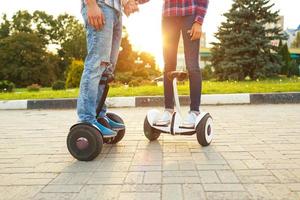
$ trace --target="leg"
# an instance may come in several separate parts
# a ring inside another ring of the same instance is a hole
[[[180,17],[163,17],[162,22],[163,45],[163,53],[165,65],[164,70],[164,95],[165,107],[165,111],[155,123],[156,126],[168,126],[170,123],[172,115],[174,108],[174,93],[173,89],[172,82],[167,76],[169,72],[176,70],[177,60],[177,52],[180,35],[181,30]]]
[[[80,92],[78,100],[77,112],[79,117],[79,121],[94,123],[96,115],[96,102],[98,95],[98,90],[99,82],[101,78],[102,74],[105,70],[110,59],[111,46],[113,31],[113,15],[110,8],[104,4],[100,4],[106,18],[106,23],[103,28],[99,31],[97,31],[87,23],[87,13],[86,6],[83,6],[82,13],[86,26],[87,39],[87,43],[88,53],[85,62],[84,70],[82,76],[80,86]]]
[[[112,39],[112,47],[110,57],[110,64],[105,73],[114,73],[119,53],[120,46],[122,37],[122,17],[120,13],[117,13],[115,16],[115,20]],[[104,89],[104,87],[103,85],[99,85],[99,93],[97,101],[97,105],[98,105]],[[104,117],[106,114],[107,108],[106,104],[104,104],[102,110],[99,114],[99,117]]]
[[[181,24],[178,23],[180,22],[177,17],[163,17],[162,23],[163,45],[163,52],[165,65],[164,70],[164,86],[165,108],[168,109],[174,109],[174,105],[173,96],[174,96],[173,91],[172,81],[168,79],[167,74],[169,73],[168,72],[176,70],[177,60],[177,55],[178,45],[180,37]]]
[[[187,68],[189,73],[190,87],[190,97],[191,101],[190,108],[191,111],[199,111],[199,109],[201,98],[202,81],[199,63],[199,56],[200,40],[197,40],[191,41],[189,34],[187,33],[191,28],[194,22],[194,16],[185,16],[187,17],[182,17],[183,21],[183,27],[182,31],[184,46],[185,60]]]

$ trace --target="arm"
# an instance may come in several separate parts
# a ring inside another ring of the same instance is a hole
[[[196,8],[196,13],[195,22],[192,27],[190,31],[189,32],[191,39],[192,40],[197,40],[201,38],[202,32],[202,26],[206,13],[209,1],[210,0],[196,0],[197,7]]]
[[[196,13],[195,22],[196,22],[202,25],[206,14],[209,2],[209,0],[196,0],[197,7],[196,9]]]
[[[97,0],[85,0],[85,2],[87,6],[87,13],[88,23],[97,30],[101,29],[102,27],[105,23],[105,18],[103,13],[101,9],[98,5],[96,1]]]
[[[123,10],[125,14],[127,17],[131,15],[133,13],[139,10],[138,6],[138,2],[137,2],[134,0],[121,0],[121,3],[123,7]]]
[[[124,8],[124,13],[128,16],[132,13],[133,13],[139,10],[138,6],[139,4],[143,4],[148,2],[151,0],[121,0],[121,3]]]
[[[151,0],[137,0],[139,4],[143,4],[149,2]]]

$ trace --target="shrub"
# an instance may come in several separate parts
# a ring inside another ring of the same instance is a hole
[[[214,70],[212,66],[208,65],[207,65],[203,68],[205,69],[201,69],[202,77],[203,80],[209,80],[213,78],[214,76],[214,72],[213,72]]]
[[[127,84],[131,87],[136,87],[141,85],[141,82],[139,80],[135,79],[136,80],[132,80]]]
[[[133,72],[132,75],[134,77],[142,77],[144,79],[148,79],[149,75],[148,71],[147,71],[143,68],[141,69],[139,69]]]
[[[130,72],[120,72],[116,74],[115,79],[115,80],[120,82],[124,84],[128,84],[132,79],[132,73]]]
[[[75,60],[73,60],[67,71],[66,87],[68,88],[72,88],[79,87],[80,83],[80,80],[83,72],[84,66],[83,61]]]
[[[41,86],[37,84],[33,84],[29,86],[28,85],[27,90],[30,92],[35,92],[40,91]]]
[[[128,85],[131,87],[135,87],[143,85],[143,80],[144,82],[143,78],[139,77],[138,78],[134,78],[130,81],[129,81]]]
[[[55,90],[64,90],[65,88],[65,82],[60,80],[55,82],[54,82],[52,86],[52,89]]]
[[[288,77],[291,77],[295,75],[300,75],[299,72],[299,67],[296,61],[297,60],[295,60],[291,61],[288,65]]]
[[[116,88],[124,85],[120,82],[118,81],[114,81],[110,83],[109,82],[109,86],[112,88]]]
[[[141,83],[141,85],[146,85],[155,86],[158,84],[154,81],[147,80],[143,80]]]
[[[0,82],[0,92],[13,92],[14,88],[15,88],[15,84],[9,81],[5,80],[1,81]]]

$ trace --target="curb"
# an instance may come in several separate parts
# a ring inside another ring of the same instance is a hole
[[[251,94],[222,94],[202,95],[202,99],[201,101],[202,105],[228,105],[251,104],[296,104],[300,103],[300,92],[295,92],[293,93],[273,93]],[[7,110],[30,109],[72,109],[76,108],[77,103],[77,99],[46,99],[42,100],[18,100],[0,101],[0,110]],[[145,107],[164,106],[164,96],[143,96],[141,97],[113,97],[107,99],[107,103],[108,107],[114,108],[127,107]],[[180,96],[180,101],[182,105],[189,105],[190,101],[189,96]]]

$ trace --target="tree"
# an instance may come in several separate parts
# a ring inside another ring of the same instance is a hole
[[[53,16],[46,13],[42,11],[36,11],[32,14],[31,14],[27,11],[17,11],[12,17],[10,31],[10,33],[17,33],[21,32],[26,33],[34,33],[38,36],[39,36],[45,45],[52,44],[59,44],[60,36],[58,33],[58,25],[57,20]]]
[[[58,16],[56,22],[57,22],[56,26],[58,38],[58,42],[61,46],[60,53],[60,55],[63,55],[65,59],[71,59],[84,60],[86,56],[87,52],[87,47],[85,34],[85,30],[83,24],[78,21],[74,16],[71,16],[67,14],[66,14]]]
[[[61,46],[58,50],[58,55],[61,59],[61,69],[62,71],[66,71],[64,76],[67,76],[68,72],[67,73],[68,68],[72,63],[73,60],[84,60],[86,56],[87,52],[87,47],[85,34],[85,30],[83,24],[78,21],[74,16],[71,16],[67,14],[62,14],[64,15],[59,15],[56,20],[55,31],[56,29],[57,43]]]
[[[49,75],[49,79],[55,77],[60,80],[65,80],[65,71],[73,59],[79,59],[83,60],[86,54],[86,44],[84,27],[75,17],[67,15],[68,14],[61,15],[56,18],[42,11],[35,11],[32,15],[27,11],[19,11],[12,16],[11,20],[8,20],[6,15],[3,15],[0,26],[0,40],[3,39],[8,38],[13,35],[17,35],[20,33],[25,33],[39,37],[39,42],[41,42],[41,49],[47,52],[48,58],[47,58],[53,68],[52,70],[55,74],[53,77]],[[48,52],[49,45],[57,45],[57,54]],[[43,80],[42,82],[48,84],[49,80]],[[41,75],[41,77],[48,78],[48,77]]]
[[[162,74],[161,73],[156,67],[155,57],[147,52],[140,52],[134,51],[130,42],[125,28],[124,27],[123,34],[124,32],[123,37],[121,43],[121,51],[120,51],[116,67],[116,79],[124,83],[128,83],[132,80],[136,79],[137,80],[150,80]]]
[[[42,11],[35,11],[32,16],[32,23],[35,25],[34,32],[38,35],[44,40],[46,45],[53,44],[58,44],[59,36],[57,33],[57,18],[56,20],[53,16],[46,13]]]
[[[288,73],[290,64],[292,60],[290,56],[290,51],[289,53],[288,45],[286,44],[283,45],[282,42],[281,40],[280,43],[279,48],[280,46],[279,55],[281,56],[283,64],[282,63],[281,74],[283,74],[287,75]]]
[[[297,35],[291,46],[293,48],[300,48],[300,30],[297,34]]]
[[[50,62],[50,55],[46,51],[42,41],[41,41],[40,37],[33,33],[29,33],[19,32],[0,40],[0,79],[8,80],[13,82],[19,87],[24,87],[36,83],[45,86],[51,85],[52,81],[56,79],[53,66],[56,63]]]
[[[229,12],[224,14],[226,21],[222,23],[218,31],[215,35],[218,40],[218,42],[213,43],[212,54],[212,64],[215,69],[215,73],[220,80],[232,79],[237,80],[243,80],[248,76],[252,79],[262,78],[274,75],[279,72],[281,64],[280,58],[277,53],[279,50],[278,46],[272,45],[272,41],[283,39],[283,35],[278,27],[272,25],[276,24],[279,18],[278,11],[272,13],[271,9],[275,4],[269,4],[270,0],[234,0],[232,7]]]
[[[118,60],[116,66],[116,72],[125,72],[132,71],[133,67],[135,67],[135,61],[137,58],[137,52],[133,51],[132,45],[131,45],[127,35],[125,31],[124,37],[122,39],[121,44],[121,48],[119,54]]]
[[[4,38],[9,36],[10,32],[11,23],[10,22],[7,18],[7,15],[4,14],[2,17],[2,21],[3,21],[0,25],[0,40]]]
[[[32,28],[33,26],[32,19],[32,15],[27,11],[18,11],[17,13],[12,16],[12,20],[11,27],[12,32],[17,33],[19,32],[32,33],[34,32]]]
[[[286,44],[283,45],[281,40],[280,43],[279,48],[280,46],[279,54],[282,60],[282,63],[281,74],[286,75],[289,77],[295,75],[299,75],[299,71],[297,62],[296,60],[292,60],[291,55],[288,48],[288,45]]]
[[[16,83],[17,87],[26,86],[33,83],[37,83],[46,86],[50,86],[55,80],[63,80],[67,79],[68,69],[73,60],[84,60],[87,52],[86,43],[85,30],[83,24],[78,21],[75,17],[65,14],[55,17],[44,12],[40,11],[36,11],[32,14],[27,11],[18,11],[10,20],[4,14],[0,23],[0,79],[7,79]],[[146,52],[139,53],[133,50],[126,34],[122,41],[122,49],[117,64],[117,73],[123,73],[130,78],[124,77],[124,79],[134,79],[136,76],[144,80],[148,80],[160,72],[154,67],[156,66],[154,57]],[[48,50],[54,45],[57,51],[51,52]],[[141,62],[135,62],[139,59]]]

